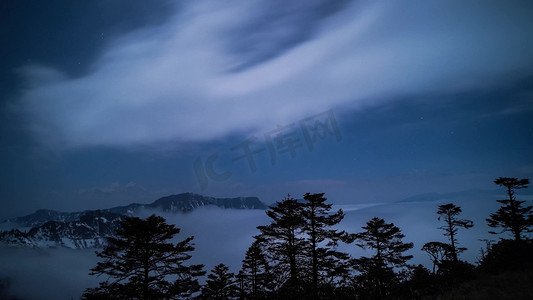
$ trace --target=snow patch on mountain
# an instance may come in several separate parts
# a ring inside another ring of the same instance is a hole
[[[11,228],[0,232],[0,246],[9,247],[51,248],[62,247],[74,249],[97,248],[105,246],[107,237],[114,236],[115,232],[120,226],[119,222],[126,216],[136,216],[163,213],[170,214],[189,213],[200,207],[215,207],[227,209],[267,209],[265,205],[256,197],[219,198],[209,197],[191,193],[180,194],[163,197],[149,204],[141,204],[133,203],[129,205],[94,211],[72,212],[61,212],[41,209],[32,214],[3,221],[4,228]]]

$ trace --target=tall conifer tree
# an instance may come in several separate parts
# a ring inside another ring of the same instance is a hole
[[[226,300],[237,299],[239,294],[239,290],[238,285],[235,279],[235,274],[230,272],[228,266],[223,264],[219,264],[212,269],[205,284],[202,288],[202,292],[198,298],[208,300]]]
[[[340,232],[332,227],[338,224],[344,217],[342,210],[332,213],[330,213],[333,204],[326,204],[327,198],[324,197],[324,193],[313,194],[307,193],[304,196],[303,214],[305,221],[304,232],[308,238],[306,250],[306,253],[310,260],[310,267],[307,273],[311,275],[311,279],[312,293],[314,298],[318,298],[319,277],[324,277],[331,273],[330,271],[335,268],[334,262],[339,263],[340,258],[346,258],[347,256],[334,250],[332,247],[337,245],[338,241],[347,237],[346,232]]]
[[[303,204],[292,198],[289,196],[266,211],[266,213],[271,219],[271,223],[268,225],[256,227],[262,232],[254,238],[265,248],[263,250],[273,267],[272,272],[279,274],[277,281],[287,289],[296,292],[301,286],[301,281],[302,268],[305,259],[303,255],[304,240],[301,235],[305,221],[303,217]],[[288,273],[288,278],[284,278],[286,273]]]
[[[405,237],[401,230],[392,223],[387,223],[382,219],[376,217],[367,222],[366,226],[362,227],[365,231],[360,233],[354,234],[357,240],[356,245],[363,248],[368,248],[374,250],[375,254],[371,257],[362,257],[355,260],[358,269],[362,274],[364,288],[369,289],[373,297],[385,297],[389,287],[393,284],[396,279],[393,268],[396,267],[405,267],[408,260],[412,258],[412,255],[404,255],[404,252],[412,248],[414,243],[405,243],[401,240]]]
[[[503,205],[495,212],[491,214],[487,221],[489,226],[495,228],[499,227],[503,230],[500,232],[488,231],[493,234],[509,231],[512,233],[515,240],[521,240],[523,233],[532,232],[533,224],[533,206],[523,206],[525,201],[516,200],[515,194],[515,190],[528,187],[529,181],[528,179],[523,179],[500,177],[493,182],[496,184],[505,187],[508,199],[502,200],[496,200]]]
[[[97,252],[97,256],[103,259],[91,271],[90,275],[107,275],[108,279],[101,283],[99,287],[92,289],[87,289],[81,299],[177,299],[189,297],[200,288],[196,278],[204,274],[203,265],[193,265],[187,266],[183,264],[192,257],[189,253],[195,249],[192,244],[193,236],[175,244],[170,241],[181,230],[173,225],[167,224],[164,218],[153,215],[145,219],[134,217],[127,217],[120,223],[121,227],[116,233],[116,237],[108,237],[108,245],[101,252]]]

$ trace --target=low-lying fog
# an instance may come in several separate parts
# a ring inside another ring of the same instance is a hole
[[[105,277],[88,276],[89,269],[96,264],[97,258],[93,250],[2,248],[0,252],[0,276],[10,295],[25,299],[53,300],[78,298],[85,288],[96,286],[99,281],[103,281]],[[194,242],[196,246],[191,263],[204,263],[208,272],[215,264],[222,263],[229,265],[234,273],[238,271],[246,250],[253,240],[253,236],[259,233],[255,226],[269,224],[269,219],[262,210],[227,210],[211,207],[203,207],[189,214],[171,215],[162,215],[170,223],[176,224],[182,231],[175,239],[180,240],[191,235],[195,236]],[[431,263],[427,255],[419,250],[424,243],[431,241],[447,241],[438,228],[441,224],[436,215],[438,205],[449,201],[438,202],[410,202],[367,205],[341,205],[335,207],[344,209],[346,215],[339,228],[353,233],[361,231],[361,227],[374,216],[380,217],[400,227],[406,236],[404,240],[414,242],[414,247],[411,251],[415,257],[409,262],[416,264],[421,263],[430,269]],[[458,237],[460,245],[470,248],[459,257],[474,264],[480,253],[480,248],[485,244],[478,239],[490,239],[497,240],[499,236],[489,235],[485,219],[500,206],[496,201],[484,199],[462,200],[454,199],[454,203],[462,207],[463,211],[461,217],[473,220],[475,227],[468,230],[460,229]],[[365,252],[353,245],[341,245],[340,248],[356,257]]]

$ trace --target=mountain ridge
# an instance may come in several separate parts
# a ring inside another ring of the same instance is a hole
[[[170,213],[188,213],[198,207],[212,205],[227,209],[264,209],[269,208],[256,197],[244,197],[222,198],[201,195],[193,193],[182,193],[161,197],[149,204],[133,203],[123,206],[118,206],[100,210],[124,215],[133,216],[141,210],[151,210],[155,212],[159,211]],[[86,212],[96,210],[89,210],[73,212],[63,212],[46,209],[39,209],[33,213],[19,217],[12,218],[4,220],[0,223],[6,223],[8,222],[20,225],[20,227],[34,227],[42,225],[49,221],[69,222],[78,219],[80,215]]]
[[[18,247],[17,246],[38,248],[47,247],[65,247],[75,249],[103,247],[106,243],[106,237],[114,235],[115,230],[120,227],[119,222],[126,217],[135,216],[142,211],[171,213],[188,213],[199,207],[206,206],[215,206],[226,209],[264,209],[268,207],[256,197],[217,198],[191,193],[182,193],[163,197],[147,204],[132,203],[127,205],[98,210],[88,210],[77,212],[62,212],[44,209],[40,209],[32,214],[5,220],[1,223],[10,223],[20,226],[9,230],[0,231],[0,246]],[[30,228],[27,232],[19,229],[23,227]]]

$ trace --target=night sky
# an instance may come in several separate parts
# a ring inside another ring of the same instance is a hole
[[[281,1],[143,1],[139,0],[51,1],[10,1],[0,1],[0,156],[1,162],[0,219],[27,214],[40,208],[68,211],[111,207],[136,202],[151,202],[161,196],[189,191],[210,196],[256,196],[269,204],[289,194],[299,197],[306,192],[324,192],[334,204],[391,202],[426,193],[447,193],[497,189],[492,180],[501,176],[533,179],[533,6],[532,1],[333,1],[329,0]]]

